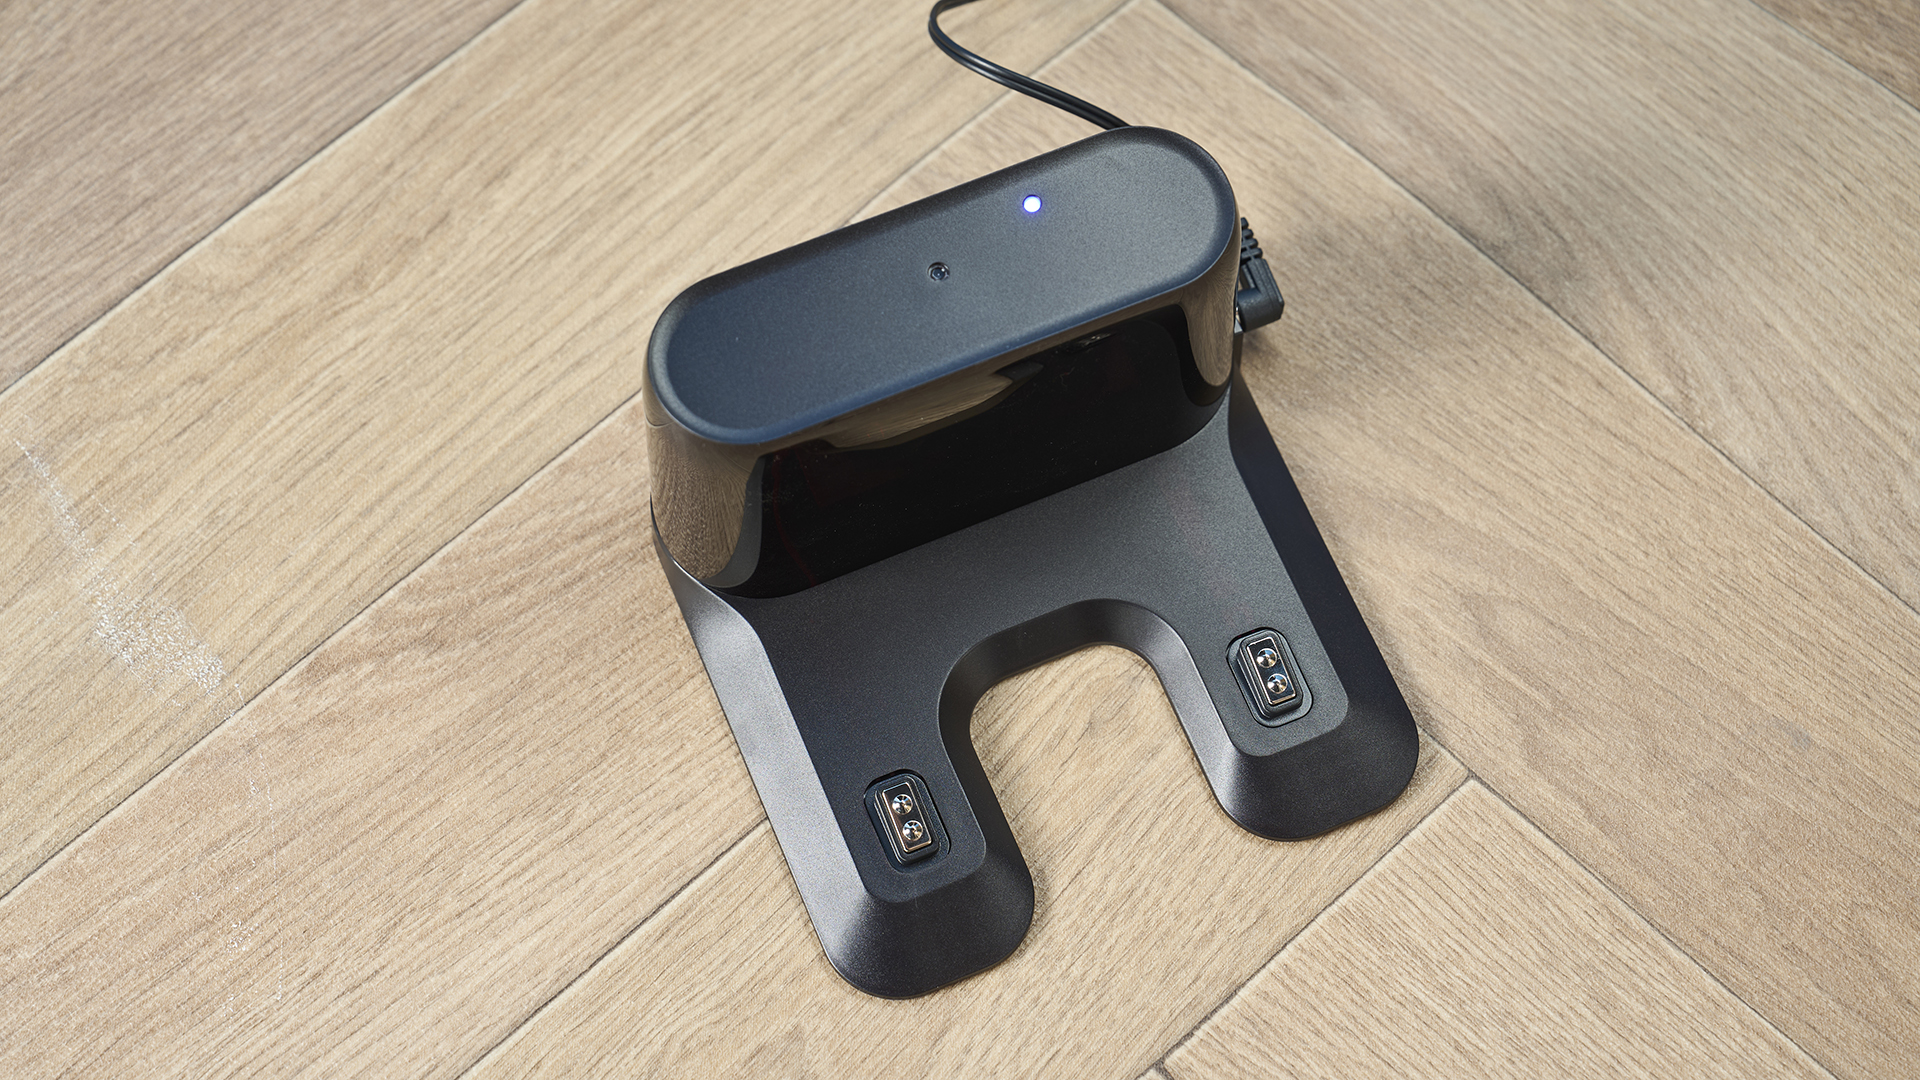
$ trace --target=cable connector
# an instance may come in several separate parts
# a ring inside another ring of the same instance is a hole
[[[988,60],[955,43],[939,26],[940,14],[974,0],[934,0],[928,19],[928,33],[936,45],[951,58],[982,76],[1108,129],[1129,127],[1124,120],[1077,97]],[[1279,321],[1284,311],[1284,299],[1246,218],[1241,219],[1241,248],[1235,305],[1235,334]],[[944,264],[935,264],[934,276],[939,280]]]
[[[1284,312],[1284,299],[1247,220],[1244,216],[1241,220],[1241,241],[1240,266],[1235,303],[1239,330],[1249,331],[1279,320]]]

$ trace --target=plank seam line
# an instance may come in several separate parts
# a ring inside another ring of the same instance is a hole
[[[1719,987],[1784,1040],[1798,1050],[1830,1077],[1838,1076],[1825,1063],[1788,1035],[1743,997],[1729,987],[1699,960],[1677,942],[1606,878],[1591,867],[1536,820],[1522,810],[1500,789],[1470,765],[1464,753],[1449,746],[1436,734],[1423,726],[1426,736],[1453,756],[1467,773],[1463,783],[1477,783],[1528,826],[1536,831],[1625,908],[1669,948],[1680,954],[1714,985]]]
[[[1425,828],[1476,779],[1455,756],[1450,754],[1462,767],[1463,774],[1446,796],[1374,860],[1285,941],[1244,980],[1218,1002],[1182,1036],[1171,1044],[1148,1068],[1158,1068],[1168,1077],[1175,1077],[1169,1066],[1169,1059],[1190,1042],[1218,1015],[1239,1000],[1255,982],[1282,960],[1291,947],[1336,908],[1354,891],[1378,872],[1384,862]]]
[[[1151,1],[1274,97],[1314,123],[1467,244],[1479,256],[1525,292],[1545,310],[1616,370],[1666,417],[1707,448],[1747,484],[1788,515],[1829,551],[1907,613],[1920,623],[1920,610],[1863,566],[1691,424],[1584,331],[1471,238],[1459,225],[1437,210],[1377,162],[1360,150],[1320,117],[1270,83],[1159,0]]]
[[[1611,883],[1510,800],[1505,794],[1468,767],[1469,776],[1519,819],[1545,839],[1618,903],[1670,950],[1682,957],[1710,982],[1746,1009],[1767,1028],[1803,1055],[1829,1077],[1837,1079],[1837,1074],[1820,1059],[1729,986],[1696,957],[1683,947]]]
[[[555,454],[446,539],[343,622],[319,640],[222,719],[140,783],[115,804],[54,851],[15,884],[0,894],[0,910],[11,897],[67,852],[103,826],[106,822],[149,788],[161,782],[201,746],[229,727],[258,701],[281,684],[296,676],[321,650],[371,616],[372,612],[403,586],[437,562],[449,548],[493,516],[540,477],[556,467],[590,437],[608,425],[642,394],[636,390]]]
[[[0,389],[0,402],[4,402],[14,389],[127,306],[223,232],[252,207],[281,190],[347,139],[417,87],[425,84],[533,0],[515,0],[506,10],[384,99],[341,129],[336,135],[278,177],[268,182],[200,237],[189,244],[19,374]]]
[[[1868,572],[1773,493],[1749,474],[1713,443],[1703,436],[1608,353],[1504,265],[1492,257],[1461,230],[1455,223],[1439,213],[1377,162],[1361,151],[1319,117],[1256,73],[1225,48],[1173,11],[1162,8],[1190,32],[1205,42],[1266,91],[1313,122],[1458,236],[1478,254],[1531,296],[1543,307],[1618,371],[1664,414],[1703,444],[1749,484],[1796,521],[1828,549],[1917,619],[1920,613],[1876,577]],[[1454,753],[1455,757],[1467,771],[1467,780],[1478,783],[1536,830],[1652,930],[1662,941],[1685,957],[1713,983],[1750,1011],[1772,1030],[1830,1076],[1836,1076],[1827,1064],[1781,1030],[1773,1021],[1720,979],[1699,960],[1675,941],[1608,881],[1577,857],[1548,831],[1522,812],[1498,790],[1475,771],[1464,756]],[[1175,1052],[1198,1032],[1198,1027],[1167,1053]]]
[[[553,994],[530,1012],[469,1064],[458,1076],[465,1077],[494,1057],[511,1041],[534,1023],[622,946],[660,918],[668,908],[714,872],[721,862],[770,824],[763,816],[756,824],[721,852],[704,868],[690,879]],[[859,220],[873,205],[1009,98],[1014,92],[1009,90],[995,98],[933,147],[909,164],[849,218],[848,223]],[[1044,71],[1141,0],[1124,0],[1105,16],[1061,48],[1037,69]],[[631,396],[593,428],[598,428],[633,400]],[[520,486],[525,487],[549,466],[544,466]]]
[[[76,845],[103,826],[119,810],[169,774],[194,751],[228,726],[257,700],[299,672],[322,649],[362,621],[385,599],[436,561],[449,548],[575,451],[578,446],[612,421],[642,395],[643,390],[636,390],[482,511],[384,589],[245,700],[227,716],[127,793],[124,797],[57,848],[14,884],[0,891],[0,910],[10,898]],[[515,5],[427,72],[402,89],[247,205],[251,206],[310,167],[350,133],[363,126],[413,88],[423,84],[498,27],[509,16],[527,6],[532,0],[519,0]],[[96,326],[165,273],[165,268],[68,341],[68,345]],[[243,207],[167,266],[174,266],[227,227],[247,207]],[[44,366],[45,360],[0,391],[0,403],[33,372]],[[1092,33],[1092,29],[1076,37],[1042,65],[1043,69]],[[1100,27],[1140,0],[1126,0],[1095,25]],[[926,159],[924,155],[880,189],[883,194]],[[48,360],[67,348],[64,344]],[[993,109],[992,102],[982,112]],[[867,206],[880,197],[877,193]]]
[[[225,729],[257,700],[301,670],[315,654],[363,620],[385,599],[436,561],[445,551],[570,455],[586,440],[605,427],[641,396],[644,390],[636,390],[520,481],[391,583],[358,611],[313,645],[286,668],[240,704],[234,711],[140,783],[100,816],[51,853],[18,881],[0,893],[0,909],[8,900],[66,852],[98,829],[121,808],[173,771],[178,764],[217,733]],[[365,124],[412,88],[421,85],[496,28],[510,15],[526,6],[532,0],[519,0],[514,6],[419,78],[401,89],[366,117],[296,168],[273,187],[278,188],[309,167],[348,134]],[[1104,26],[1123,10],[1141,0],[1125,0],[1120,6],[1096,23],[1095,27],[1076,37],[1043,64],[1043,68],[1051,65],[1100,26]],[[210,240],[243,212],[244,207],[168,265],[173,265]],[[881,188],[881,194],[891,188],[927,158],[923,156]],[[33,371],[44,365],[44,361],[0,392],[0,402]],[[122,306],[148,286],[144,285],[115,306]],[[111,311],[89,326],[99,325]],[[272,188],[252,202],[272,194]],[[164,267],[148,284],[166,272]],[[881,195],[877,194],[865,205],[869,205]],[[940,143],[951,141],[952,134]],[[994,106],[990,103],[983,113]]]
[[[768,819],[763,816],[710,860],[708,864],[685,881],[626,932],[620,935],[586,966],[516,1023],[495,1042],[470,1062],[457,1076],[463,1078],[482,1066],[518,1035],[558,1003],[619,949],[661,918],[670,908],[716,872],[721,863],[769,827]]]
[[[886,184],[842,224],[851,224],[868,215],[873,208],[929,161],[943,152],[953,143],[983,122],[985,118],[1016,96],[1021,96],[1018,91],[1006,89],[957,127],[937,144],[912,162],[898,175]],[[1143,0],[1123,0],[1119,4],[1045,60],[1035,71],[1036,76],[1044,74],[1080,45],[1101,31],[1123,14]]]
[[[1803,39],[1838,62],[1888,93],[1898,102],[1909,110],[1920,112],[1920,103],[1914,102],[1853,62],[1850,58],[1831,47],[1798,25],[1788,20],[1759,0],[1748,0],[1751,4],[1770,18],[1784,26],[1789,32]]]

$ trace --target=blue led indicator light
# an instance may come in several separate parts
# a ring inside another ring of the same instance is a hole
[[[1038,195],[1029,195],[1024,198],[1022,205],[1023,209],[1029,214],[1036,213],[1041,209],[1042,201]]]

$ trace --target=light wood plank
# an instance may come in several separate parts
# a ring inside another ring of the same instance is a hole
[[[1170,123],[1219,155],[1290,292],[1287,320],[1248,341],[1247,375],[1390,660],[1445,742],[1823,1061],[1846,1060],[1868,1076],[1912,1068],[1920,1010],[1920,914],[1893,898],[1916,894],[1920,849],[1910,825],[1920,814],[1920,636],[1911,613],[1863,578],[1644,397],[1607,362],[1371,171],[1312,149],[1326,138],[1166,29],[1163,68],[1095,41],[1083,54],[1145,81],[1098,85],[1101,103],[1136,121]],[[1031,151],[1025,139],[982,131],[964,155],[930,163],[929,186],[951,181],[974,164],[1014,160]],[[1172,94],[1238,102],[1239,126],[1167,107]],[[1779,671],[1793,672],[1791,702],[1772,693]]]
[[[1539,1077],[1827,1077],[1826,1072],[1675,949],[1560,850],[1476,783],[1469,783],[1167,1059],[1173,1079],[1447,1076],[1533,1080]]]
[[[1303,491],[1400,678],[1435,736],[1732,989],[1837,1074],[1879,1076],[1920,1072],[1920,907],[1920,835],[1920,621],[1667,414],[1604,358],[1372,169],[1317,149],[1326,136],[1179,43],[1169,29],[1153,68],[1138,56],[1087,54],[1137,73],[1100,91],[1117,112],[1175,123],[1220,156],[1289,293],[1287,319],[1251,341],[1245,368]],[[1199,111],[1168,116],[1164,85],[1213,78],[1195,96],[1237,103],[1238,122]],[[1237,25],[1236,43],[1279,33],[1261,22]],[[1813,288],[1812,270],[1783,266],[1783,280]]]
[[[353,0],[322,5],[193,0],[147,5],[83,0],[73,3],[0,5],[0,238],[0,388],[14,380],[252,199],[507,10],[514,0]]]
[[[641,417],[631,408],[480,524],[0,904],[0,1075],[456,1075],[755,825],[760,809],[653,554],[645,519],[647,480]]]
[[[1764,6],[1913,104],[1920,105],[1920,9],[1908,0],[1758,0]]]
[[[1878,901],[1912,894],[1911,732],[1913,629],[1865,584],[1431,218],[1151,7],[1078,51],[1063,71],[1116,110],[1188,130],[1223,157],[1291,292],[1289,319],[1253,340],[1248,372],[1322,524],[1422,716],[1460,735],[1488,729],[1531,800],[1559,813],[1550,830],[1608,858],[1602,875],[1670,889],[1657,913],[1784,986],[1774,997],[1901,1067],[1868,1027],[1910,1031],[1911,911]],[[495,520],[545,540],[584,506],[637,497],[564,476],[563,462],[401,590],[316,658],[316,701],[346,701],[332,716],[377,716],[393,737],[360,753],[361,722],[343,738],[292,743],[311,711],[274,704],[306,671],[271,693],[0,907],[8,1009],[31,1032],[70,1020],[95,1060],[171,1062],[176,1040],[218,1039],[238,1061],[346,1062],[450,1060],[480,1031],[585,965],[577,941],[618,939],[617,921],[583,898],[603,877],[556,901],[558,915],[527,915],[527,893],[568,889],[573,877],[681,854],[673,824],[637,825],[629,848],[601,833],[572,843],[545,830],[557,792],[630,794],[616,782],[686,774],[690,783],[739,781],[720,749],[612,765],[612,782],[568,787],[565,752],[587,762],[601,747],[563,731],[566,749],[539,749],[539,724],[571,717],[581,689],[662,681],[585,712],[644,713],[701,678],[657,660],[571,662],[562,643],[612,634],[665,593],[609,595],[621,612],[535,607],[520,621],[472,607],[503,579],[534,592],[596,549],[562,539],[537,558],[520,548],[488,561]],[[392,766],[425,730],[488,693],[504,700],[498,724],[526,742],[428,773],[435,756],[465,752],[469,727]],[[995,152],[1030,154],[1032,131],[981,126],[931,170],[983,171]],[[1788,717],[1751,690],[1811,650],[1834,666],[1808,671],[1805,707]],[[276,805],[300,807],[304,856],[246,795],[246,778],[265,776]],[[1596,655],[1633,674],[1657,709],[1614,709]],[[691,858],[606,905],[632,917],[698,864]],[[575,451],[597,471],[628,453],[598,443],[634,439],[623,415]],[[605,802],[648,822],[671,819],[677,787]],[[472,670],[435,669],[424,693],[397,684],[398,673],[445,652]],[[675,731],[719,721],[706,698],[665,721]],[[637,936],[535,1022],[530,1032],[591,987]],[[442,565],[470,559],[478,569],[427,599]],[[229,910],[202,903],[205,884],[246,886]],[[457,866],[494,870],[505,861],[515,877],[451,881]],[[471,821],[513,784],[527,790],[492,819]],[[116,988],[131,969],[158,989],[146,998]],[[432,994],[448,986],[473,996],[436,1011]],[[392,1030],[425,998],[421,1033]],[[686,1010],[682,1031],[732,1018]],[[624,1005],[664,1009],[643,986]],[[240,877],[279,856],[271,881]],[[1224,100],[1252,102],[1238,121],[1218,108]],[[1091,1024],[1108,1031],[1138,1022],[1127,1014]],[[283,1007],[265,988],[306,995]],[[719,851],[724,829],[693,845]],[[708,872],[729,870],[754,840]]]
[[[581,973],[758,821],[759,807],[652,552],[645,520],[644,419],[629,407],[511,499],[0,904],[0,1010],[17,1036],[0,1043],[0,1073],[10,1076],[158,1072],[199,1076],[263,1071],[453,1075]],[[1123,942],[1158,957],[1158,985],[1185,987],[1195,968],[1175,944],[1205,949],[1214,986],[1133,1046],[1137,1072],[1458,784],[1464,771],[1430,743],[1414,790],[1388,811],[1312,845],[1274,845],[1238,830],[1215,806],[1151,671],[1128,654],[1103,649],[999,689],[980,709],[981,748],[1040,874],[1047,959],[1019,964],[1027,998],[1051,998],[1091,942]],[[722,887],[719,921],[738,930],[763,902],[784,927],[781,960],[865,1002],[825,966],[772,841],[761,838],[750,894]],[[1099,814],[1049,817],[1037,809],[1064,775],[1087,776]],[[749,932],[706,941],[708,959],[753,974],[769,943]],[[1199,879],[1248,905],[1209,916]],[[1093,995],[1080,1001],[1086,1041],[1105,1039]],[[659,1008],[685,1008],[684,1000],[641,987]],[[1132,969],[1138,950],[1107,955],[1108,968]],[[1188,927],[1161,943],[1163,918]]]
[[[1482,0],[1441,6],[1417,0],[1237,0],[1216,4],[1178,0],[1173,6],[1383,168],[1535,292],[1794,511],[1908,602],[1920,607],[1920,366],[1920,183],[1920,113],[1747,0]]]
[[[0,398],[0,548],[11,572],[0,639],[0,891],[20,879],[640,387],[644,342],[657,311],[681,288],[715,269],[835,226],[996,93],[926,45],[922,19],[885,0],[829,5],[530,0],[449,66],[405,94]],[[1035,63],[1093,24],[1116,0],[1073,0],[1031,18],[994,5],[955,26],[1015,62]],[[808,55],[804,67],[770,61]]]
[[[1131,10],[1057,69],[1123,115],[1185,130],[1216,150],[1276,253],[1295,306],[1287,321],[1251,341],[1247,370],[1324,527],[1417,705],[1457,732],[1667,925],[1832,1050],[1897,1074],[1911,1023],[1915,913],[1887,898],[1911,895],[1914,842],[1914,676],[1920,634],[1910,616],[1623,377],[1613,365],[1381,176],[1152,5]],[[686,998],[699,988],[648,981],[671,969],[687,930],[651,926],[503,1050],[506,1072],[539,1061],[642,1068],[648,1062],[726,1063],[726,1047],[759,1045],[715,1012],[726,995]],[[1003,123],[992,113],[875,204],[888,205],[1031,153],[1076,132],[1072,122]],[[711,961],[770,981],[801,977],[763,954],[740,952]],[[1774,671],[1794,666],[1808,691],[1787,710],[1757,691]],[[706,886],[715,914],[762,885],[761,877]],[[1805,650],[1828,658],[1829,667],[1802,672]],[[635,1004],[662,995],[635,1032]],[[1236,118],[1212,107],[1221,100],[1241,102]],[[1622,705],[1621,673],[1637,695]]]
[[[921,999],[891,1002],[861,994],[839,978],[823,956],[769,829],[758,830],[483,1062],[475,1077],[551,1074],[642,1076],[1086,1076],[1137,1077],[1462,781],[1459,765],[1428,742],[1410,791],[1384,811],[1309,842],[1275,843],[1246,834],[1218,810],[1151,669],[1128,652],[1104,648],[1085,651],[995,687],[974,715],[974,740],[1036,879],[1037,911],[1025,943],[1002,965]]]

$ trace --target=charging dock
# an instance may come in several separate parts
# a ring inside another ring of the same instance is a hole
[[[1221,807],[1244,828],[1278,840],[1313,836],[1387,804],[1406,787],[1417,760],[1417,734],[1410,714],[1238,373],[1239,221],[1228,180],[1201,148],[1171,132],[1123,127],[705,280],[670,304],[649,343],[647,398],[656,540],[665,569],[828,958],[855,987],[888,998],[918,995],[999,962],[1021,942],[1033,917],[1033,882],[970,741],[973,706],[995,681],[1092,643],[1133,649],[1155,668]],[[1279,648],[1266,667],[1262,633]]]

